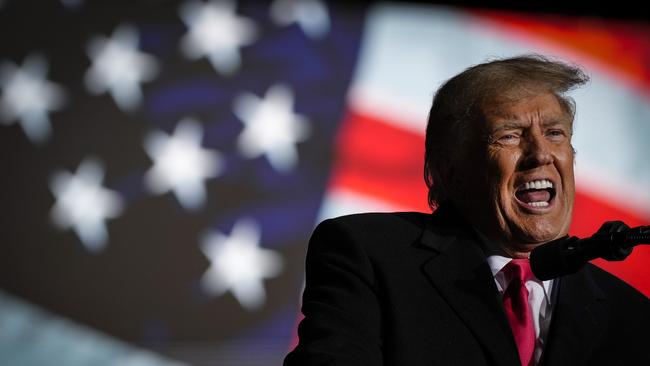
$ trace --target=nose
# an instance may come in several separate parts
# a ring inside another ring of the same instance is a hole
[[[553,156],[551,150],[550,142],[546,140],[543,134],[534,132],[525,137],[525,142],[523,158],[521,164],[522,169],[530,169],[545,165],[551,164],[553,161]]]

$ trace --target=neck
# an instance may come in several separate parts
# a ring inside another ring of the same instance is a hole
[[[503,247],[502,249],[507,255],[509,257],[517,259],[528,259],[530,255],[531,250],[526,251],[522,251],[514,248],[507,247]]]
[[[498,255],[518,259],[525,259],[529,258],[531,252],[536,246],[523,245],[520,247],[506,244],[502,239],[497,239],[489,237],[475,226],[472,226],[474,230],[484,244],[485,251],[487,256],[492,255]]]

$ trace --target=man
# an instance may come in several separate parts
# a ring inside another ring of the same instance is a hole
[[[650,300],[623,282],[590,264],[576,274],[543,282],[535,278],[528,266],[528,254],[537,246],[568,235],[575,191],[573,170],[574,152],[571,142],[575,104],[564,93],[588,81],[581,69],[534,55],[486,62],[468,69],[446,82],[437,92],[430,111],[426,135],[425,180],[429,189],[429,203],[435,210],[432,215],[417,213],[381,213],[352,215],[324,221],[312,233],[306,261],[306,281],[302,309],[305,316],[299,327],[300,344],[286,357],[284,366],[337,365],[599,365],[650,364],[650,353],[643,348],[650,339]]]

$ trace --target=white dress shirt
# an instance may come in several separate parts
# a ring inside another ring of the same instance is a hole
[[[535,364],[538,364],[542,354],[550,324],[552,314],[550,297],[553,280],[542,281],[536,278],[526,281],[525,285],[529,293],[529,306],[532,312],[532,316],[536,340],[534,354]],[[507,277],[501,270],[513,259],[507,257],[496,255],[487,256],[487,261],[490,267],[499,292],[502,296],[511,279]]]

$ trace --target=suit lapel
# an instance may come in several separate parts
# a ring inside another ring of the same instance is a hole
[[[542,357],[542,365],[579,365],[585,362],[584,357],[590,353],[596,342],[602,335],[605,329],[606,309],[607,302],[604,294],[586,270],[583,270],[575,274],[558,279],[554,285],[559,286],[556,293],[556,297],[553,301],[553,316],[548,336],[548,342]]]
[[[517,350],[491,271],[479,246],[470,239],[461,235],[441,234],[439,230],[425,230],[420,244],[439,252],[425,264],[422,270],[439,292],[455,311],[459,317],[475,336],[495,365],[510,366],[520,365]]]

